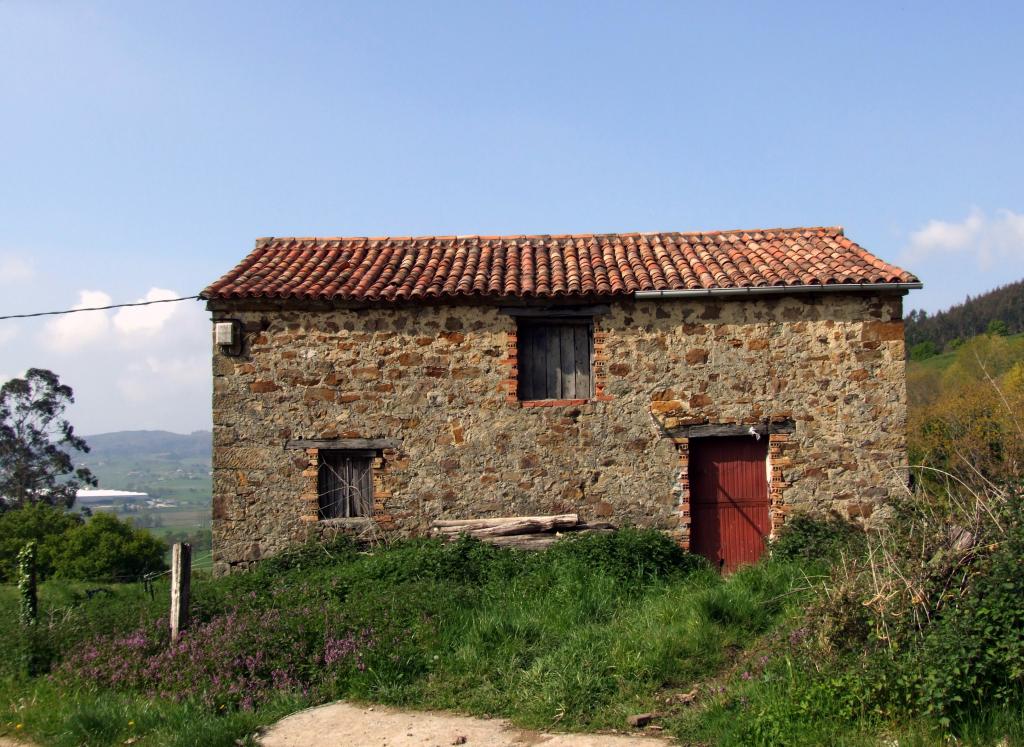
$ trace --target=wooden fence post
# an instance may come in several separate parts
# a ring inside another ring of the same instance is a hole
[[[172,548],[171,589],[170,622],[171,639],[172,643],[177,641],[181,632],[189,626],[189,606],[191,562],[191,546],[187,543],[175,543]]]
[[[38,615],[37,580],[37,549],[35,541],[29,541],[17,555],[18,567],[18,587],[20,598],[20,620],[23,626],[32,626],[36,624]]]

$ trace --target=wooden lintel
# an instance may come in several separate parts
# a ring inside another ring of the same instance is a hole
[[[674,427],[666,429],[666,433],[672,438],[691,438],[751,435],[751,429],[757,434],[762,436],[774,434],[792,434],[795,430],[795,424],[791,419],[778,422],[751,424],[706,424]]]
[[[501,307],[500,311],[505,314],[516,317],[537,318],[573,318],[598,316],[608,314],[611,306],[607,305],[573,306],[569,307],[546,305],[548,306]]]
[[[401,447],[401,439],[373,439],[351,438],[349,439],[291,439],[286,441],[285,448],[294,449],[308,449],[312,448],[338,450],[370,450],[397,449]]]

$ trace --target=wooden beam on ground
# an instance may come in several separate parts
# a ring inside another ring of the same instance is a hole
[[[537,533],[562,529],[569,529],[579,524],[579,517],[576,513],[548,516],[536,516],[465,520],[440,520],[432,523],[431,528],[437,533],[449,535],[457,535],[464,532],[477,536],[500,536]]]

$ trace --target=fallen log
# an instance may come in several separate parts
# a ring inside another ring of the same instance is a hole
[[[462,520],[436,520],[431,523],[431,528],[441,532],[454,532],[501,527],[518,524],[524,522],[544,524],[550,524],[549,528],[560,528],[572,526],[579,523],[579,514],[574,513],[558,515],[466,519]]]
[[[534,516],[487,518],[452,520],[437,520],[431,523],[430,530],[433,535],[447,541],[452,541],[464,534],[496,546],[523,549],[542,549],[548,547],[567,534],[606,532],[616,531],[616,526],[606,522],[582,523],[577,513],[546,516]]]
[[[464,532],[479,538],[521,535],[543,533],[561,530],[570,530],[579,525],[578,514],[568,514],[559,516],[541,517],[521,517],[514,520],[492,525],[467,525],[437,528],[438,533],[456,536]]]

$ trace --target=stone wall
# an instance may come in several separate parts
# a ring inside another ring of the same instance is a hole
[[[759,423],[786,418],[796,424],[792,436],[771,439],[773,524],[795,510],[837,510],[864,518],[898,486],[896,468],[905,461],[905,397],[902,298],[843,293],[739,300],[670,300],[617,302],[595,320],[597,398],[589,402],[524,408],[514,397],[516,319],[491,306],[447,305],[348,310],[249,310],[214,307],[214,319],[240,319],[246,327],[246,348],[237,358],[214,349],[214,429],[213,532],[215,569],[224,573],[310,536],[339,531],[421,533],[432,519],[579,512],[582,517],[657,527],[687,538],[686,442],[670,438],[666,430],[687,423]],[[375,515],[371,521],[316,521],[316,450],[285,448],[289,439],[401,439],[398,447],[381,450],[375,463]]]

